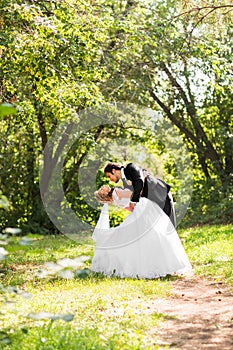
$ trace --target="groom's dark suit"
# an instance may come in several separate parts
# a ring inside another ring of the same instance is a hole
[[[132,163],[130,163],[125,167],[123,168],[126,179],[132,181],[132,187],[123,179],[122,180],[125,188],[130,188],[133,192],[131,199],[132,202],[138,202],[140,197],[145,197],[157,203],[162,210],[169,216],[174,226],[175,226],[175,216],[174,205],[172,200],[172,196],[169,194],[170,186],[160,179],[158,179],[150,175],[147,171]]]

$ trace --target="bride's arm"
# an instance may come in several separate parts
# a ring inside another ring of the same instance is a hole
[[[128,198],[130,199],[132,195],[132,191],[131,191],[128,189],[115,188],[116,193],[119,198],[119,199],[124,198]]]

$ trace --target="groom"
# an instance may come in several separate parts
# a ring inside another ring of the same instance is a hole
[[[157,203],[159,206],[169,217],[174,226],[176,226],[174,206],[171,194],[169,192],[170,186],[161,180],[156,178],[149,174],[147,170],[141,168],[134,163],[130,163],[125,167],[124,167],[117,163],[108,163],[105,167],[104,172],[107,177],[112,181],[116,183],[121,179],[125,188],[129,188],[133,192],[129,207],[133,210],[137,202],[139,202],[140,196],[145,197]]]

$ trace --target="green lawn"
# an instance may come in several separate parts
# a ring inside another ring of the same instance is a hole
[[[160,314],[156,302],[159,298],[169,295],[171,282],[176,277],[170,277],[154,280],[146,280],[109,278],[96,274],[91,273],[84,278],[77,276],[71,279],[66,279],[54,276],[43,279],[38,278],[37,272],[45,262],[54,262],[62,258],[69,258],[73,259],[79,256],[89,256],[83,267],[89,268],[94,249],[94,245],[89,237],[82,237],[79,244],[64,236],[34,236],[34,240],[30,246],[19,246],[19,238],[10,238],[9,243],[5,248],[9,253],[5,261],[0,262],[0,269],[1,283],[5,288],[10,285],[18,287],[16,291],[2,291],[2,297],[0,315],[1,330],[0,335],[0,349],[14,350],[19,349],[68,349],[165,349],[169,347],[160,345],[157,332],[158,324],[164,321],[169,315]],[[232,226],[207,226],[178,231],[194,269],[195,273],[227,282],[232,286],[233,244]],[[26,291],[32,294],[31,299],[22,294]],[[43,320],[41,312],[51,313],[45,315]],[[27,318],[30,314],[38,319]],[[52,317],[59,318],[53,321]]]
[[[225,282],[232,286],[233,280],[233,276],[232,272],[233,268],[233,225],[220,226],[216,225],[217,226],[205,226],[184,230],[179,233],[182,238],[186,251],[193,266],[195,273],[204,275],[206,277],[212,277],[217,280]]]

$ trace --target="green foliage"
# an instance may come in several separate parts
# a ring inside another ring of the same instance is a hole
[[[1,191],[0,192],[0,209],[5,209],[5,210],[9,209],[10,204],[6,197],[6,196],[3,195]]]
[[[12,104],[4,103],[0,105],[0,118],[11,115],[16,114],[16,110],[13,106]],[[3,209],[8,210],[10,206],[10,203],[7,198],[2,192],[0,188],[0,209]]]
[[[198,173],[196,173],[197,177],[194,186],[194,190],[192,196],[191,202],[186,215],[181,224],[181,227],[185,227],[208,224],[218,224],[223,223],[228,224],[232,223],[233,201],[232,191],[230,187],[226,190],[223,191],[221,184],[216,180],[209,180],[209,181],[202,177],[203,178],[198,177]]]
[[[192,153],[198,155],[198,163],[207,177],[219,177],[223,187],[233,178],[229,174],[232,170],[232,151],[230,151],[232,144],[232,128],[231,119],[232,111],[230,105],[232,99],[230,90],[226,87],[232,85],[231,66],[231,45],[228,33],[232,31],[232,24],[228,21],[225,26],[221,26],[214,36],[206,28],[207,23],[199,25],[197,31],[192,31],[194,17],[190,16],[179,16],[179,6],[174,6],[178,2],[170,1],[165,5],[159,2],[156,11],[151,3],[146,10],[140,8],[140,18],[136,19],[134,9],[129,16],[137,30],[137,47],[131,48],[134,40],[134,31],[130,32],[127,18],[124,23],[126,34],[121,33],[120,39],[117,30],[113,50],[116,55],[124,49],[124,54],[118,56],[115,65],[111,65],[111,56],[109,55],[109,68],[111,75],[106,91],[107,95],[112,89],[116,92],[115,97],[137,102],[157,110],[171,120],[179,129],[185,137]],[[211,113],[211,124],[207,114],[206,106],[212,105],[213,97],[218,116]],[[223,91],[224,99],[214,97],[219,91]],[[223,99],[226,109],[223,113]],[[124,46],[121,45],[124,39]]]
[[[218,9],[216,19],[211,16],[205,16],[199,21],[202,11],[196,13],[196,9],[183,15],[183,1],[143,1],[138,2],[101,0],[84,2],[78,0],[41,2],[1,0],[0,35],[1,41],[0,54],[1,100],[4,104],[0,111],[1,155],[1,190],[11,204],[7,212],[1,211],[0,227],[20,226],[27,232],[55,233],[56,229],[47,216],[42,204],[39,186],[39,165],[43,161],[51,166],[51,173],[56,162],[56,149],[64,147],[61,143],[54,146],[47,159],[43,159],[43,150],[57,126],[62,122],[79,117],[82,123],[82,112],[88,108],[102,106],[109,102],[114,106],[116,102],[124,101],[138,105],[151,108],[171,121],[183,136],[193,160],[194,170],[194,194],[187,224],[199,222],[230,222],[232,191],[233,153],[232,130],[232,74],[232,22],[228,15],[218,16],[225,9]],[[178,149],[170,151],[167,146],[169,130],[163,129],[162,140],[156,140],[148,124],[139,125],[137,113],[125,111],[132,124],[122,122],[117,125],[102,125],[102,130],[92,127],[71,147],[63,168],[63,178],[64,192],[75,212],[82,215],[86,222],[94,226],[99,215],[95,204],[77,188],[79,169],[91,163],[85,159],[95,149],[102,149],[98,167],[92,166],[97,173],[96,188],[106,182],[100,169],[106,159],[115,159],[124,162],[133,160],[150,169],[154,174],[163,175],[165,180],[172,184],[175,197],[182,186],[173,157],[183,158]],[[9,116],[9,101],[17,105],[17,115],[12,108]],[[142,160],[137,154],[143,146],[146,155]],[[211,25],[213,20],[218,22],[219,26]],[[111,220],[120,223],[120,217]],[[1,205],[7,207],[5,198]],[[172,131],[170,138],[176,138]],[[189,11],[190,4],[185,3]]]
[[[56,5],[52,3],[45,4],[25,2],[16,4],[10,1],[4,1],[4,10],[1,15],[1,25],[5,31],[3,42],[1,60],[1,67],[3,76],[2,87],[4,99],[8,100],[12,98],[17,99],[18,111],[17,118],[10,118],[1,124],[2,142],[4,146],[2,157],[2,182],[3,190],[9,193],[9,199],[14,204],[10,213],[4,214],[1,221],[3,227],[8,224],[13,225],[22,225],[28,230],[45,232],[48,230],[52,231],[53,227],[48,219],[41,202],[39,190],[39,176],[38,162],[47,139],[57,123],[77,113],[82,108],[99,103],[102,99],[98,86],[98,81],[104,78],[100,69],[92,63],[97,60],[99,56],[98,43],[104,40],[104,21],[88,12],[87,16],[77,16],[75,7],[71,3],[61,2]],[[79,11],[85,12],[86,8],[80,2]],[[99,29],[92,33],[92,26]],[[97,22],[101,20],[101,27]],[[7,181],[10,176],[11,182]],[[89,146],[84,144],[84,148]]]
[[[119,207],[110,206],[109,215],[110,227],[114,227],[119,225],[130,213],[124,209],[118,208]]]

